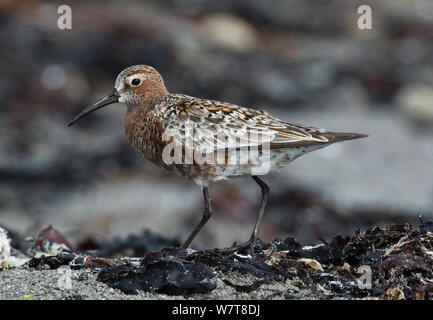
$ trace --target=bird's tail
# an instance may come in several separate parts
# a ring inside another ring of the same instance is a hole
[[[333,132],[327,132],[321,135],[325,136],[331,143],[343,141],[350,140],[358,139],[368,137],[368,134],[354,133]]]

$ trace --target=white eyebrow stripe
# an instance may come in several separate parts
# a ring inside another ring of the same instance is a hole
[[[135,78],[139,78],[142,82],[147,78],[144,75],[140,74],[134,74],[132,75],[127,77],[126,79],[128,84],[131,84],[131,81]]]

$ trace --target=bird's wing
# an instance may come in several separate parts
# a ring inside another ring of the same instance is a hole
[[[302,146],[308,146],[322,144],[326,144],[358,137],[357,134],[347,134],[327,132],[323,129],[295,124],[291,124],[273,117],[265,111],[256,110],[218,101],[194,98],[184,95],[171,95],[171,100],[161,104],[155,109],[160,119],[162,118],[166,129],[172,130],[174,139],[189,148],[205,153],[221,149],[236,149],[248,147],[256,147],[268,144],[271,149],[275,149]]]

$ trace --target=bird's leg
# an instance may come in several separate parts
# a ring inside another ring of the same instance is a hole
[[[204,204],[204,210],[202,218],[185,242],[183,243],[182,248],[186,249],[187,248],[188,248],[190,244],[195,237],[200,231],[206,223],[210,218],[212,214],[212,210],[207,186],[203,186],[202,188],[203,192]]]
[[[259,232],[262,221],[264,214],[266,205],[268,200],[269,194],[270,189],[266,183],[256,176],[252,176],[252,177],[259,185],[261,189],[262,195],[259,212],[251,238],[253,242],[257,241],[259,237]]]
[[[223,252],[229,253],[232,252],[249,247],[253,256],[254,254],[254,248],[259,240],[260,242],[259,236],[259,232],[265,209],[268,199],[270,190],[266,183],[256,176],[251,176],[261,188],[262,195],[259,212],[256,221],[253,232],[250,238],[247,242],[228,248],[220,250]]]

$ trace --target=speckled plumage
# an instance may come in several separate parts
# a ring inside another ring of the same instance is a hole
[[[177,132],[173,139],[185,148],[203,153],[216,152],[219,144],[223,145],[226,159],[234,156],[238,156],[242,149],[250,146],[259,147],[264,142],[268,142],[270,147],[270,170],[280,168],[301,155],[326,146],[335,142],[364,137],[360,134],[327,132],[326,130],[297,124],[292,124],[275,118],[265,111],[257,110],[219,101],[197,98],[182,94],[171,94],[166,90],[161,77],[152,67],[134,66],[123,71],[116,80],[116,89],[121,93],[126,87],[124,80],[140,72],[151,77],[153,82],[158,84],[155,89],[160,92],[158,96],[145,92],[141,94],[144,99],[140,99],[140,94],[130,94],[125,125],[125,131],[131,145],[153,163],[173,173],[191,178],[199,184],[203,184],[236,176],[251,175],[252,163],[243,166],[211,163],[176,164],[169,165],[162,162],[162,153],[164,148],[169,142],[162,139],[163,132],[167,129],[173,129]],[[188,141],[185,125],[188,121],[193,125],[196,136]],[[251,131],[257,131],[261,133],[261,141],[256,141],[248,138]],[[254,160],[260,161],[259,157]]]
[[[168,92],[161,76],[154,68],[144,65],[136,65],[123,70],[117,77],[114,91],[93,105],[85,109],[71,121],[71,125],[87,114],[111,103],[120,102],[127,105],[125,132],[131,145],[153,163],[169,172],[192,179],[202,187],[205,201],[205,211],[202,219],[182,247],[187,247],[209,218],[211,213],[210,201],[207,186],[209,182],[240,176],[251,175],[261,188],[263,195],[259,213],[254,231],[249,241],[234,248],[239,249],[256,242],[269,190],[266,184],[257,177],[257,169],[265,167],[264,173],[283,166],[304,154],[337,142],[365,137],[365,134],[329,132],[323,129],[291,123],[275,118],[266,112],[219,101],[197,98],[182,94],[173,94]],[[166,161],[176,159],[177,161]]]

